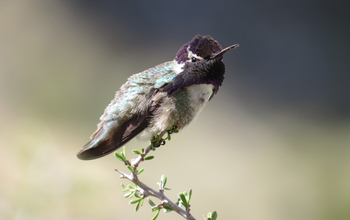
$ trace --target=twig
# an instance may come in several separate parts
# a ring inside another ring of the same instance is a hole
[[[143,161],[147,154],[153,149],[152,142],[146,149],[143,153],[142,153],[135,159],[130,162],[125,160],[125,164],[133,167],[132,173],[128,174],[127,174],[116,169],[116,171],[120,173],[121,174],[121,178],[123,178],[127,179],[132,182],[136,185],[141,189],[140,193],[141,193],[143,198],[145,198],[149,196],[152,196],[157,198],[162,202],[160,203],[154,207],[151,208],[155,209],[161,207],[162,209],[165,205],[166,206],[170,208],[174,211],[176,212],[186,219],[191,220],[195,220],[195,219],[190,213],[189,205],[186,209],[183,209],[178,205],[173,202],[164,195],[164,189],[160,183],[160,187],[159,191],[157,191],[149,187],[138,179],[137,168],[142,161]],[[165,133],[163,133],[158,140],[159,141],[164,134]]]

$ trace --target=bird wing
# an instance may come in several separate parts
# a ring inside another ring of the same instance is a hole
[[[96,131],[91,136],[91,140],[79,151],[77,155],[79,159],[86,160],[95,159],[106,155],[114,151],[125,144],[145,129],[147,128],[154,112],[159,108],[163,96],[158,95],[161,91],[160,87],[162,87],[171,81],[177,75],[172,71],[170,63],[165,63],[154,68],[153,68],[132,76],[127,81],[116,94],[112,102],[108,105],[100,119],[101,120]]]
[[[77,155],[79,159],[86,160],[96,159],[100,157],[104,156],[114,151],[125,144],[145,129],[149,124],[154,112],[159,108],[161,100],[158,100],[159,102],[152,101],[149,106],[147,110],[141,114],[136,115],[125,121],[121,124],[117,119],[113,119],[105,121],[101,121],[97,130],[93,135],[93,138],[79,151]]]

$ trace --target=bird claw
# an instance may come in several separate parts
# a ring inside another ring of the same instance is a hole
[[[161,146],[161,145],[165,145],[166,141],[165,143],[165,140],[160,141],[162,142],[157,142],[159,141],[155,142],[152,143],[155,148],[157,148]]]

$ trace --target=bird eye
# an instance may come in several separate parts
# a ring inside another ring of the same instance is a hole
[[[191,60],[192,62],[196,62],[198,60],[194,57],[192,57]]]

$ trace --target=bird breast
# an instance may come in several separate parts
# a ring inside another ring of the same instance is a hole
[[[193,112],[193,116],[192,120],[195,120],[198,116],[201,111],[202,111],[206,104],[209,100],[213,92],[214,86],[210,84],[201,84],[197,85],[193,85],[186,88],[187,90],[188,95],[189,93],[190,105],[191,107]]]
[[[174,125],[178,125],[180,130],[182,129],[198,117],[199,113],[202,111],[206,104],[209,100],[213,92],[214,87],[210,84],[202,84],[198,85],[194,85],[181,89],[171,96],[170,97],[164,94],[164,98],[160,107],[158,108],[150,122],[150,124],[138,137],[139,140],[149,140],[153,136],[158,135],[165,130],[170,127]]]

